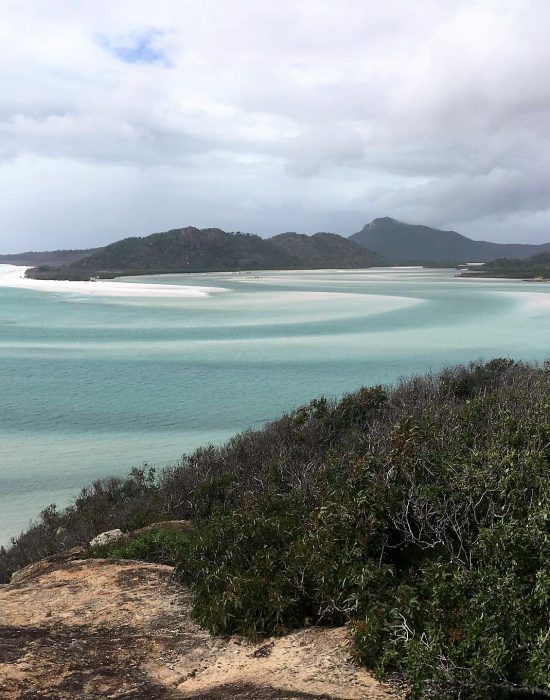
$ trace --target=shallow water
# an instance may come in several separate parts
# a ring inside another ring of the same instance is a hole
[[[82,486],[106,474],[123,474],[146,461],[158,466],[173,463],[185,452],[207,442],[220,442],[241,429],[259,425],[321,393],[336,396],[366,384],[394,381],[402,375],[440,368],[446,364],[505,356],[541,361],[550,354],[550,286],[540,282],[457,279],[453,270],[389,269],[364,271],[273,272],[245,274],[180,275],[124,279],[124,284],[164,284],[224,288],[207,296],[154,298],[101,296],[0,287],[0,544],[19,532],[48,503],[66,504]]]

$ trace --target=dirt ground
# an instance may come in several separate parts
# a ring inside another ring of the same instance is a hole
[[[332,698],[339,700],[396,700],[398,692],[378,683],[366,672],[353,666],[348,658],[346,633],[344,629],[311,628],[252,646],[239,638],[213,638],[192,621],[190,594],[174,582],[171,567],[133,561],[81,560],[76,550],[66,555],[36,564],[18,573],[9,585],[0,587],[0,699],[5,700],[85,700],[111,698],[130,700],[168,700],[184,698],[262,700]]]

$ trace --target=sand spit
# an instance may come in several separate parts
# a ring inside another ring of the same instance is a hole
[[[7,287],[49,292],[108,297],[172,298],[191,298],[206,297],[212,294],[227,291],[222,287],[203,287],[192,285],[173,285],[156,283],[152,284],[124,282],[113,280],[79,281],[53,280],[37,280],[26,278],[25,273],[27,267],[7,265],[0,265],[0,287]]]
[[[133,561],[80,560],[81,551],[75,550],[24,570],[9,585],[0,587],[0,695],[6,700],[53,698],[57,700],[104,698],[124,698],[128,700],[177,700],[182,698],[260,700],[316,700],[321,698],[339,700],[390,700],[399,697],[396,692],[374,680],[366,671],[357,668],[348,660],[348,643],[345,629],[310,628],[252,646],[239,638],[212,638],[192,621],[190,594],[175,583],[170,567]]]

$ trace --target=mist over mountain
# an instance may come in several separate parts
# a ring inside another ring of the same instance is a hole
[[[422,225],[408,224],[389,217],[375,218],[360,231],[350,236],[350,240],[364,246],[395,264],[412,264],[435,263],[452,265],[469,262],[485,262],[499,258],[522,258],[545,252],[550,252],[550,243],[539,244],[507,244],[474,240],[453,231],[441,230]]]

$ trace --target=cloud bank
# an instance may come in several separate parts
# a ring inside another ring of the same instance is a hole
[[[353,232],[375,216],[387,216],[458,230],[473,237],[491,240],[537,242],[550,241],[550,41],[550,4],[545,0],[432,0],[369,2],[362,0],[188,0],[182,1],[90,0],[4,0],[0,28],[0,60],[3,66],[0,106],[0,252],[102,244],[123,237],[187,225],[214,226],[269,235],[285,230]]]

